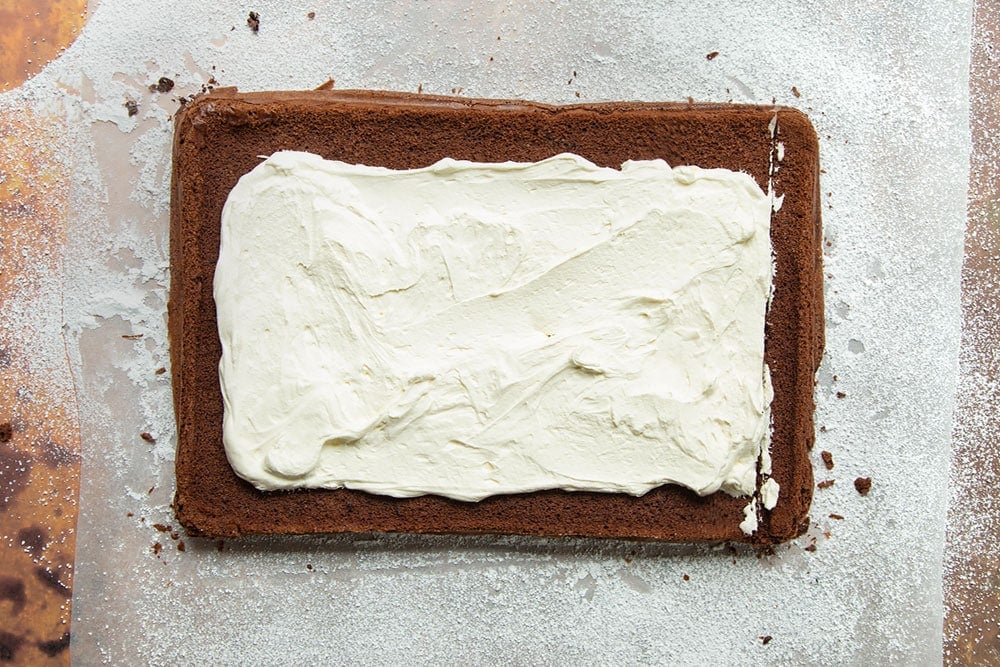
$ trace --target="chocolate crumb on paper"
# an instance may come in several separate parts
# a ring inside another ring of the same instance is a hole
[[[832,470],[834,467],[834,462],[832,453],[824,449],[821,453],[821,457],[825,466],[827,470]]]
[[[854,485],[859,494],[866,496],[870,492],[872,485],[872,477],[859,477],[854,480]]]
[[[817,487],[821,489],[825,489],[830,487],[834,485],[835,481],[834,479],[827,479],[821,481],[817,483]]]
[[[151,443],[156,443],[155,437],[148,432],[140,432],[140,438],[145,441]]]
[[[250,11],[247,20],[247,24],[251,30],[255,34],[259,32],[260,22],[260,18],[259,13],[254,11]]]
[[[801,97],[800,91],[798,90],[796,86],[792,86],[791,89],[792,94],[797,98]]]
[[[169,93],[175,85],[173,80],[167,77],[160,77],[157,82],[149,85],[150,92]]]
[[[758,638],[761,640],[762,645],[767,645],[772,641],[773,637],[769,635],[765,635]]]
[[[706,55],[706,59],[709,61],[713,60],[719,55],[719,51],[715,51],[711,52]]]
[[[843,520],[844,516],[841,515],[836,513],[831,513],[827,516],[831,519],[838,520]]]
[[[138,110],[138,105],[136,101],[130,99],[125,101],[124,106],[126,110],[129,117],[137,116]]]

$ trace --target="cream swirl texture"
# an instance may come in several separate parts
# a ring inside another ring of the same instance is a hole
[[[680,484],[704,495],[721,490],[737,496],[755,493],[758,459],[769,445],[770,379],[764,360],[764,321],[772,278],[769,199],[748,175],[726,170],[668,166],[663,160],[626,162],[618,169],[598,167],[579,156],[563,154],[535,163],[475,163],[445,159],[423,169],[395,170],[329,161],[308,153],[279,151],[241,178],[225,203],[214,289],[222,349],[220,376],[225,407],[224,444],[233,470],[260,489],[343,487],[400,497],[435,494],[466,501],[551,488],[641,494],[663,484]]]

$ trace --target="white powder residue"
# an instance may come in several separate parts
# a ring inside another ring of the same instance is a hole
[[[958,395],[955,424],[945,569],[947,614],[945,626],[945,660],[947,664],[986,664],[997,661],[997,611],[1000,607],[1000,503],[1000,413],[1000,289],[1000,188],[996,176],[1000,171],[1000,110],[995,103],[1000,91],[996,47],[999,36],[992,29],[1000,23],[1000,5],[983,2],[977,8],[973,38],[974,65],[971,74],[973,83],[972,174],[969,196],[970,225],[966,236],[966,260],[962,275],[964,316]]]
[[[968,118],[969,1],[938,0],[918,8],[891,2],[711,3],[680,3],[657,9],[619,0],[517,5],[484,2],[463,10],[451,4],[259,2],[234,6],[179,0],[166,7],[133,0],[101,0],[77,41],[37,77],[0,97],[0,110],[24,107],[66,116],[73,175],[66,259],[65,328],[79,393],[84,458],[73,609],[73,657],[81,663],[291,662],[405,662],[874,663],[931,663],[941,659],[942,568],[952,410],[957,382],[960,317],[959,284],[969,151]],[[820,135],[826,270],[827,352],[817,385],[817,449],[834,453],[836,485],[816,491],[810,533],[762,558],[742,548],[687,547],[578,540],[442,537],[332,537],[216,543],[176,535],[172,512],[174,425],[170,387],[166,322],[171,119],[180,98],[213,81],[247,90],[312,88],[330,77],[338,86],[567,102],[610,100],[777,102],[806,110]],[[962,388],[997,393],[970,369]],[[872,491],[863,497],[852,487],[855,477],[872,477]],[[168,94],[148,90],[162,76],[177,84]],[[258,35],[245,25],[249,8],[261,14]],[[125,101],[136,101],[139,113],[129,118]]]

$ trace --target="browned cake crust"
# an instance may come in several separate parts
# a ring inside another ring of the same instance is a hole
[[[607,537],[678,541],[735,540],[767,544],[789,539],[805,531],[812,494],[813,384],[823,347],[823,305],[817,139],[806,116],[786,107],[641,103],[613,103],[554,106],[533,103],[355,91],[241,93],[226,88],[195,100],[176,116],[171,215],[171,282],[169,317],[174,399],[178,430],[176,514],[189,533],[220,538],[262,533],[280,534],[397,531],[425,533],[481,533]],[[663,486],[638,498],[622,494],[550,491],[492,497],[474,504],[433,496],[399,499],[350,490],[258,491],[231,471],[222,444],[223,407],[217,370],[221,352],[212,287],[219,247],[221,210],[231,188],[265,156],[279,150],[309,151],[330,159],[399,169],[423,167],[445,157],[488,162],[538,160],[569,151],[602,166],[618,167],[626,160],[663,158],[670,164],[746,171],[766,192],[775,144],[767,127],[775,116],[785,156],[773,180],[776,193],[785,195],[783,206],[773,215],[771,231],[777,266],[774,297],[767,318],[765,355],[773,376],[773,476],[782,488],[776,510],[763,513],[759,531],[750,539],[738,529],[748,500],[717,493],[704,498],[678,486]]]

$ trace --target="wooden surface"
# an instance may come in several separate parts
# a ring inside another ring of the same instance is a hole
[[[62,273],[60,249],[65,239],[69,174],[56,155],[61,119],[41,117],[25,110],[0,117],[0,420],[0,659],[25,664],[65,664],[69,662],[70,600],[79,479],[79,434],[76,397],[58,386],[73,386],[68,355],[50,354],[44,374],[33,365],[38,350],[65,350],[60,333],[13,326],[9,307],[25,289],[44,293]],[[1000,326],[996,326],[1000,291],[1000,149],[1000,93],[993,53],[1000,54],[1000,10],[992,0],[978,0],[976,12],[971,79],[973,148],[966,258],[963,274],[963,307],[967,320],[962,366],[979,370],[979,385],[966,383],[957,410],[956,462],[971,474],[959,475],[951,519],[961,521],[978,511],[997,511],[994,482],[999,475],[1000,417],[982,408],[981,397],[968,390],[995,390],[1000,372]],[[950,532],[945,585],[945,664],[999,664],[1000,559],[996,558],[996,537],[959,528]],[[86,0],[0,0],[0,92],[20,85],[73,40],[85,22]]]

